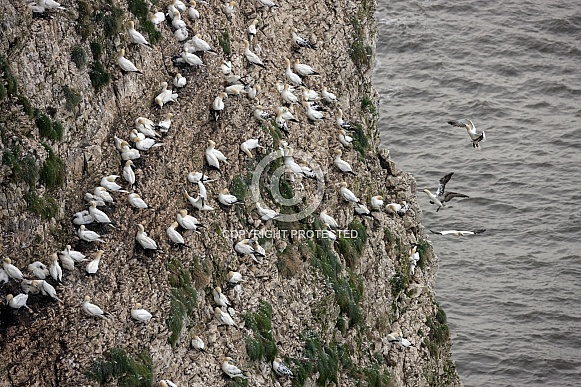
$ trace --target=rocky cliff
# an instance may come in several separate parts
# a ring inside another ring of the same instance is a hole
[[[445,315],[435,300],[433,285],[438,264],[418,218],[414,178],[396,168],[387,151],[378,149],[376,94],[371,84],[371,66],[376,32],[373,2],[318,1],[296,4],[281,1],[273,8],[248,0],[235,5],[229,18],[221,2],[197,3],[200,19],[191,19],[182,11],[190,39],[196,32],[217,51],[201,55],[203,66],[184,66],[175,62],[186,43],[177,41],[170,19],[156,26],[149,21],[148,12],[167,11],[169,3],[139,0],[63,1],[63,8],[38,13],[21,1],[7,0],[0,10],[0,118],[2,163],[0,175],[0,222],[1,254],[33,279],[26,267],[35,260],[48,265],[51,256],[69,245],[93,259],[100,248],[104,251],[96,275],[86,275],[86,261],[63,273],[62,284],[48,277],[61,301],[30,293],[27,308],[0,307],[0,386],[156,385],[163,378],[182,386],[257,385],[300,385],[439,386],[460,384],[451,355]],[[128,140],[138,116],[158,122],[172,112],[172,126],[158,141],[164,144],[144,152],[134,162],[136,182],[132,187],[120,177],[117,181],[125,190],[139,194],[151,209],[132,209],[124,192],[112,192],[114,203],[102,207],[114,224],[87,224],[104,242],[81,241],[70,217],[88,207],[83,195],[100,185],[102,176],[122,174],[124,164],[114,138]],[[276,107],[285,105],[275,84],[285,78],[285,57],[311,65],[320,75],[302,78],[308,88],[320,92],[324,85],[339,98],[336,103],[318,102],[325,107],[323,120],[312,123],[298,103],[293,108],[298,122],[288,122],[288,135],[277,128],[274,118]],[[209,107],[227,83],[220,67],[224,59],[232,62],[232,69],[248,86],[261,85],[257,100],[230,94],[217,121]],[[401,215],[385,208],[362,217],[339,193],[341,181],[369,208],[372,195],[382,195],[385,203],[409,203],[410,209]],[[196,211],[183,195],[184,188],[195,198],[200,188],[187,180],[188,173],[203,170],[215,181],[205,184],[213,211]],[[205,225],[196,232],[179,229],[187,246],[171,244],[166,231],[183,208]],[[235,327],[222,324],[215,318],[212,290],[218,285],[230,300]],[[188,80],[178,92],[177,101],[160,106],[154,103],[163,82],[170,84],[178,71]],[[317,180],[287,171],[281,154],[293,148],[295,161],[304,161],[317,172]],[[233,245],[249,235],[255,235],[266,256],[237,255]],[[264,60],[264,68],[249,63],[243,51],[248,27],[255,18],[258,31],[249,48]],[[218,171],[209,169],[204,155],[210,139],[228,159]],[[248,372],[248,380],[225,378],[220,366],[223,355]],[[353,126],[351,147],[339,144],[338,108]],[[324,209],[339,222],[337,241],[329,240],[318,214]],[[140,223],[160,248],[147,252],[134,241]],[[270,362],[279,355],[296,375],[293,380],[274,375]],[[108,314],[104,319],[84,314],[81,305],[87,295]],[[152,47],[131,43],[126,28],[127,21],[133,21]],[[136,302],[155,316],[147,323],[137,323],[129,313]],[[116,61],[120,48],[142,73],[122,72]],[[229,207],[219,204],[216,196],[226,187],[243,203]],[[257,212],[256,200],[285,216],[265,222]],[[0,284],[0,296],[23,293],[20,279]],[[338,147],[356,175],[341,173],[333,163]],[[241,142],[256,137],[262,147],[252,151],[253,158],[240,151]],[[291,38],[293,28],[318,48],[298,48]],[[416,243],[420,259],[413,275],[410,271],[410,247]],[[228,271],[241,272],[245,281],[236,286],[228,283]],[[390,341],[389,333],[399,333],[414,345],[408,347]],[[253,114],[259,103],[273,118],[258,121]],[[191,346],[192,337],[199,336],[207,346],[202,353]],[[281,152],[281,139],[289,144]]]

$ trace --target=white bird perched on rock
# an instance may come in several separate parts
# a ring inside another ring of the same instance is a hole
[[[282,360],[280,357],[276,357],[273,361],[272,363],[272,367],[275,373],[279,376],[285,376],[291,378],[295,377],[294,376],[292,372],[285,363],[284,364]]]
[[[302,104],[305,109],[308,118],[311,122],[315,122],[324,119],[324,115],[319,111],[313,109],[311,105],[306,101],[303,101]]]
[[[205,152],[206,160],[209,166],[219,170],[220,166],[219,162],[228,160],[223,153],[216,149],[215,148],[216,143],[210,139],[207,144],[209,144]]]
[[[50,274],[48,268],[42,262],[36,261],[28,265],[28,271],[32,273],[36,278],[40,279],[44,279]]]
[[[328,214],[326,209],[324,210],[322,210],[319,215],[320,219],[323,223],[326,223],[330,225],[328,226],[335,228],[339,228],[339,225],[337,221],[333,217]]]
[[[56,281],[60,283],[62,282],[62,269],[59,264],[58,260],[58,256],[55,252],[51,256],[50,261],[49,272],[52,278]]]
[[[140,126],[144,126],[148,128],[153,129],[155,125],[153,121],[145,117],[141,116],[138,116],[134,121],[135,129],[136,129],[140,130]],[[167,83],[165,83],[165,87],[167,87]],[[162,87],[163,87],[163,82],[161,83]]]
[[[150,21],[155,25],[157,25],[165,21],[165,14],[162,12],[160,12],[152,13],[150,11],[149,16],[149,21]]]
[[[348,147],[352,146],[353,138],[354,137],[349,136],[344,129],[340,129],[339,131],[338,138],[339,142],[343,145],[347,147]]]
[[[211,106],[211,111],[213,112],[215,120],[217,121],[220,115],[224,109],[224,99],[227,99],[227,93],[223,92],[220,92],[215,98]]]
[[[175,229],[179,226],[178,221],[174,222],[168,227],[166,231],[169,238],[172,243],[183,246],[190,247],[186,245],[183,236]]]
[[[94,304],[89,301],[91,301],[91,297],[87,295],[84,300],[82,304],[82,308],[85,313],[90,316],[102,318],[104,319],[106,314],[101,308]]]
[[[420,255],[417,249],[418,246],[414,244],[411,248],[409,254],[410,270],[410,274],[413,276],[415,273],[415,269],[420,259]]]
[[[67,270],[72,271],[74,270],[75,262],[76,261],[69,256],[67,255],[59,255],[58,258],[61,264],[62,268]]]
[[[370,211],[364,204],[360,203],[358,203],[355,207],[354,209],[355,211],[358,215],[367,216],[371,216],[371,212]]]
[[[197,34],[192,37],[192,39],[185,43],[184,47],[189,47],[191,51],[198,52],[208,52],[217,55],[218,53],[212,48],[208,42],[202,39],[200,34]]]
[[[183,194],[183,195],[193,207],[201,211],[204,205],[204,201],[203,198],[199,195],[195,198],[189,195],[186,189],[184,187]]]
[[[172,121],[173,114],[169,112],[164,116],[164,119],[160,121],[157,125],[162,133],[165,133],[170,129]]]
[[[261,86],[257,84],[256,85],[248,86],[247,87],[246,92],[248,96],[251,100],[253,100],[257,97],[261,90]]]
[[[121,49],[118,51],[117,58],[117,62],[121,69],[125,72],[136,72],[140,74],[143,74],[131,61],[124,57],[125,53],[125,49]]]
[[[135,26],[133,21],[128,21],[126,25],[128,34],[131,42],[147,47],[151,47],[150,43],[149,43],[143,35],[134,28]]]
[[[241,273],[232,271],[229,271],[227,277],[228,278],[228,282],[233,284],[237,284],[242,281],[243,276],[242,275]]]
[[[174,77],[173,82],[174,86],[178,87],[176,88],[181,88],[185,87],[187,83],[187,79],[186,78],[182,76],[182,74],[178,72]]]
[[[133,129],[130,133],[130,140],[133,141],[137,138],[141,138],[142,139],[146,137],[153,138],[157,138],[161,137],[161,135],[155,131],[154,126],[147,124],[138,124],[140,125],[136,125],[136,129]]]
[[[165,81],[161,83],[161,91],[155,98],[155,103],[160,106],[160,109],[165,104],[169,103],[170,102],[174,102],[178,99],[179,95],[177,93],[173,93],[173,91],[167,89],[168,85],[169,84]]]
[[[282,111],[279,109],[277,109],[275,120],[276,125],[284,134],[288,136],[289,133],[288,126],[285,119],[282,116]]]
[[[371,204],[372,208],[376,210],[380,210],[382,208],[384,203],[383,198],[381,195],[379,195],[371,197]]]
[[[257,2],[258,3],[264,6],[271,8],[278,8],[280,7],[271,0],[256,0]]]
[[[214,300],[217,305],[221,307],[227,307],[231,306],[231,304],[227,298],[222,292],[221,288],[220,287],[216,287],[212,290],[213,298]]]
[[[130,185],[130,187],[134,185],[136,180],[135,172],[134,172],[132,167],[133,163],[132,160],[127,160],[123,169],[123,174],[122,172],[123,177]]]
[[[292,28],[291,31],[292,38],[293,42],[299,46],[299,47],[303,47],[312,49],[316,49],[315,45],[311,43],[308,39],[300,36],[296,33],[298,32],[296,28]]]
[[[98,250],[95,258],[87,264],[86,269],[87,274],[92,275],[97,273],[99,266],[100,261],[104,252],[103,250]]]
[[[187,27],[186,23],[182,20],[180,11],[179,10],[175,10],[177,11],[173,12],[172,25],[175,30],[186,29]]]
[[[98,202],[100,200],[99,199],[104,201],[106,203],[113,203],[114,201],[113,197],[111,196],[105,187],[99,186],[94,188],[93,195],[96,198],[92,200],[89,200],[89,202],[94,201]]]
[[[102,178],[100,184],[103,187],[110,191],[122,192],[126,193],[128,192],[124,190],[123,191],[121,186],[116,183],[115,180],[120,176],[118,175],[109,175]]]
[[[223,358],[222,359],[222,364],[221,369],[222,367],[223,372],[231,378],[240,377],[238,378],[248,379],[248,378],[245,374],[247,371],[239,369],[238,367],[230,363],[234,360],[230,357],[225,357]]]
[[[480,145],[479,145],[481,141],[485,141],[486,137],[484,131],[477,133],[475,126],[472,121],[468,119],[462,120],[452,120],[448,121],[448,124],[458,127],[462,127],[466,129],[472,141],[473,148],[477,148],[480,149]]]
[[[323,231],[323,237],[328,239],[334,242],[337,240],[337,234],[333,231],[331,227],[328,223],[324,223],[324,225],[325,229],[321,231]]]
[[[186,7],[185,3],[180,0],[172,0],[171,3],[175,8],[181,12],[182,12],[186,11],[187,7]]]
[[[33,295],[40,294],[40,292],[39,285],[33,285],[33,281],[41,281],[43,280],[29,280],[23,279],[20,284],[22,291],[26,294],[35,294]],[[6,275],[4,271],[0,268],[0,274],[3,273]],[[0,283],[2,283],[1,279]]]
[[[232,70],[232,65],[231,61],[229,61],[223,60],[221,66],[221,70],[224,76],[225,75],[230,75],[230,74]]]
[[[360,203],[360,201],[355,195],[352,191],[347,188],[348,184],[346,182],[342,182],[340,183],[341,189],[340,187],[340,192],[342,196],[346,201],[358,204]]]
[[[140,154],[139,150],[130,148],[129,144],[125,141],[123,141],[122,144],[122,149],[120,153],[123,161],[131,160],[135,160],[140,158]]]
[[[57,10],[66,10],[66,8],[62,7],[60,3],[53,0],[39,0],[37,1],[38,7],[48,11]]]
[[[351,165],[346,161],[341,158],[342,154],[342,152],[340,149],[336,149],[335,152],[336,156],[334,160],[334,162],[337,168],[341,171],[345,173],[349,173],[353,175],[357,175],[353,172]]]
[[[208,183],[213,181],[215,181],[211,179],[206,175],[201,172],[190,172],[187,176],[188,181],[194,184],[197,184],[200,180],[204,183]]]
[[[274,210],[268,208],[262,207],[260,203],[256,201],[256,208],[258,213],[263,221],[268,221],[268,220],[277,218],[280,214],[280,213]]]
[[[78,251],[72,250],[72,249],[71,245],[66,245],[65,249],[58,253],[62,256],[66,256],[69,257],[75,261],[76,262],[82,262],[87,260],[86,256],[80,252]]]
[[[98,194],[92,194],[88,192],[84,194],[84,200],[88,203],[92,202],[90,201],[95,201],[97,204],[97,206],[106,206],[108,203]],[[84,216],[89,214],[88,210],[84,210],[85,212],[82,211],[75,213],[74,217],[78,217],[81,218]],[[111,201],[113,201],[113,199],[111,196]],[[78,225],[82,224],[84,223],[80,223]]]
[[[32,313],[32,309],[27,306],[26,303],[28,299],[28,294],[19,294],[16,296],[11,295],[13,294],[8,294],[6,297],[7,304],[12,308],[15,309],[21,309],[19,308],[24,307],[27,309]]]
[[[271,118],[270,114],[266,111],[264,109],[261,105],[257,105],[254,111],[254,117],[259,121],[264,122],[270,119]]]
[[[223,310],[219,307],[215,307],[214,311],[214,315],[217,320],[222,324],[230,326],[236,326],[233,319],[232,318],[228,313],[221,311]]]
[[[186,40],[188,38],[189,34],[187,28],[182,28],[174,31],[174,35],[177,41],[182,42]]]
[[[139,194],[135,193],[130,193],[128,196],[128,201],[129,203],[132,207],[142,209],[149,208],[148,204],[141,198]]]
[[[181,209],[177,214],[177,221],[180,226],[187,230],[192,230],[196,231],[198,227],[203,227],[203,226],[194,216],[188,215],[187,210],[185,209]]]
[[[168,380],[160,380],[159,385],[159,387],[176,387],[178,386],[174,383]]]
[[[202,352],[205,352],[205,345],[203,341],[199,336],[195,335],[194,335],[191,341],[191,344],[193,348]]]
[[[237,4],[235,1],[231,1],[226,3],[223,5],[223,11],[229,20],[233,20],[232,19],[234,15],[234,9]]]
[[[222,204],[226,206],[230,206],[239,203],[243,203],[235,196],[230,194],[228,189],[224,188],[220,193],[218,196],[218,201]]]
[[[132,309],[131,312],[131,317],[138,322],[147,322],[153,317],[151,313],[144,309],[143,309],[141,304],[140,303],[136,303]]]
[[[286,67],[285,74],[287,78],[290,82],[300,86],[300,85],[304,85],[300,76],[291,70],[290,61],[288,58],[285,58]]]
[[[244,49],[244,54],[249,63],[256,65],[260,67],[265,68],[265,66],[263,62],[260,58],[260,57],[250,50],[249,46],[249,42],[248,40],[244,40],[245,50]]]
[[[322,88],[321,95],[324,100],[329,103],[334,103],[338,100],[337,99],[336,95],[328,91],[327,87],[323,86]]]
[[[290,104],[298,103],[298,97],[289,90],[289,85],[285,83],[283,87],[283,89],[280,93],[280,94],[284,101]]]
[[[245,141],[240,145],[240,149],[250,158],[253,158],[251,151],[257,148],[262,148],[262,147],[259,143],[259,139],[249,139]]]
[[[294,71],[301,76],[319,75],[320,74],[316,71],[310,66],[305,64],[301,64],[299,59],[297,58],[294,63],[293,66]]]
[[[111,220],[106,213],[98,209],[95,201],[91,201],[89,209],[90,214],[97,223],[105,224],[109,224],[113,222]]]
[[[352,131],[356,130],[353,126],[346,122],[343,118],[343,113],[342,109],[338,109],[338,115],[336,121],[337,125],[342,129],[344,130],[348,130]]]
[[[181,58],[177,58],[179,62],[186,63],[191,66],[203,66],[204,64],[202,60],[202,59],[192,52],[191,48],[185,46],[181,54]]]
[[[63,302],[57,297],[57,295],[56,291],[54,287],[44,280],[33,280],[31,284],[34,287],[38,289],[43,295],[47,295],[61,303]]]
[[[400,214],[402,207],[400,204],[396,203],[390,203],[386,206],[387,212],[395,214]]]
[[[157,143],[155,139],[149,138],[142,139],[138,138],[135,138],[134,143],[136,148],[141,151],[148,151],[149,149],[159,147],[165,145],[162,143]]]
[[[319,95],[316,91],[307,88],[303,86],[300,87],[300,88],[302,92],[303,100],[307,101],[307,102],[319,100],[320,96]]]
[[[81,225],[77,231],[77,234],[80,239],[85,241],[88,242],[104,242],[99,234],[91,230],[86,229],[85,225]]]
[[[242,84],[236,84],[228,86],[223,90],[227,93],[227,94],[232,95],[238,96],[238,98],[241,94],[246,92],[245,90],[245,86]]]
[[[237,253],[241,255],[250,255],[254,257],[255,253],[257,255],[263,255],[252,246],[249,239],[243,239],[235,244],[234,248]]]
[[[137,223],[138,231],[136,235],[136,240],[143,249],[148,250],[157,250],[158,248],[157,244],[152,238],[148,236],[144,229],[143,225]]]
[[[187,8],[188,15],[191,19],[196,20],[200,19],[200,14],[198,10],[196,8],[196,1],[194,0],[190,0],[188,10]]]
[[[207,192],[207,191],[203,182],[199,181],[197,183],[199,191],[199,196],[206,200],[208,199]]]
[[[254,37],[257,33],[257,29],[256,27],[258,23],[258,19],[254,19],[250,25],[248,27],[247,31],[250,43],[252,41]]]
[[[94,222],[94,220],[87,209],[74,214],[72,220],[73,224],[78,225],[85,224],[90,224]],[[105,205],[105,203],[101,200],[97,202],[101,204],[101,205]],[[90,195],[92,194],[88,193],[86,194]]]
[[[279,107],[278,109],[277,107],[277,112],[280,111],[281,115],[282,118],[287,121],[296,122],[300,122],[293,116],[293,112],[287,108],[285,107]],[[291,90],[290,88],[289,86],[289,90]]]

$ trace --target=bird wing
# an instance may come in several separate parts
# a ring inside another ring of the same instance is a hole
[[[443,232],[431,230],[429,231],[435,234],[445,235],[443,233]]]
[[[437,190],[435,196],[438,197],[444,195],[445,186],[449,181],[454,173],[455,172],[453,172],[446,174],[444,177],[440,178]]]
[[[464,198],[468,198],[469,196],[464,194],[453,192],[449,192],[445,194],[443,202],[447,202],[449,201],[455,197]]]
[[[464,120],[449,120],[447,123],[453,126],[457,127],[468,128],[468,126]]]
[[[479,229],[472,231],[475,233],[473,234],[478,234],[482,233],[486,231],[486,229]]]

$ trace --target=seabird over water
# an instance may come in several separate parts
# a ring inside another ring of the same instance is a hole
[[[471,231],[467,231],[449,230],[439,231],[429,230],[433,233],[443,235],[451,235],[460,236],[473,235],[482,233],[487,230],[483,229],[479,229]]]
[[[449,181],[454,173],[452,172],[447,174],[439,180],[438,188],[435,195],[442,203],[447,202],[456,197],[462,198],[466,198],[469,196],[454,192],[448,192],[444,194],[446,185]],[[432,200],[430,203],[433,204]]]
[[[458,127],[462,127],[466,129],[472,141],[472,145],[474,148],[478,148],[481,146],[478,144],[486,139],[484,131],[477,133],[475,126],[471,120],[467,119],[461,120],[452,120],[448,121],[448,124]]]

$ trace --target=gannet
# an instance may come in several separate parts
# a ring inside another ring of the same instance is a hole
[[[340,187],[340,192],[342,196],[346,201],[354,203],[360,203],[360,201],[355,195],[352,191],[347,188],[347,184],[346,182],[342,182],[341,184],[340,182],[341,189]]]
[[[325,229],[321,231],[323,231],[323,238],[326,238],[334,242],[337,240],[337,234],[333,231],[331,227],[328,223],[324,223],[324,225]]]
[[[309,89],[303,86],[300,86],[301,92],[302,92],[303,100],[307,101],[308,102],[319,100],[319,94],[315,91],[311,89]]]
[[[33,2],[28,4],[28,8],[34,13],[44,13],[46,10],[46,8],[37,4],[36,2]]]
[[[87,264],[86,268],[86,272],[91,275],[96,273],[98,271],[99,265],[102,255],[105,252],[102,250],[98,250],[95,258]]]
[[[279,108],[276,113],[275,122],[276,125],[278,129],[282,131],[287,137],[289,133],[288,126],[285,119],[282,116],[282,112]]]
[[[257,235],[252,237],[253,238],[248,239],[248,243],[253,247],[255,251],[255,255],[260,255],[258,256],[264,257],[266,256],[266,252],[264,248],[259,244]]]
[[[187,210],[185,209],[181,209],[177,214],[177,221],[179,225],[183,228],[187,230],[197,230],[198,227],[204,227],[194,216],[188,215]]]
[[[121,69],[125,72],[136,72],[140,74],[143,74],[132,62],[124,57],[125,51],[124,49],[120,49],[118,52],[117,57],[117,62]]]
[[[304,47],[312,49],[316,49],[315,45],[313,44],[307,39],[298,35],[297,33],[297,29],[296,28],[292,28],[291,33],[293,42],[299,46],[300,47]]]
[[[265,111],[261,105],[257,105],[254,111],[254,117],[259,121],[266,121],[270,119],[271,117],[269,113]]]
[[[236,85],[232,85],[225,87],[225,92],[230,95],[235,95],[239,97],[241,93],[246,93],[245,88],[245,86],[241,84],[234,84]]]
[[[145,201],[136,193],[130,193],[128,196],[128,201],[131,206],[135,208],[144,209],[149,207]]]
[[[277,110],[281,112],[281,117],[287,121],[295,122],[299,122],[293,115],[292,111],[285,107],[279,107]]]
[[[285,363],[284,364],[282,360],[280,357],[276,357],[273,361],[272,363],[272,367],[275,373],[279,376],[285,376],[291,378],[295,377],[294,376],[292,372]]]
[[[222,360],[222,364],[221,369],[222,367],[223,372],[231,378],[240,377],[238,378],[248,379],[248,378],[245,374],[247,371],[239,369],[239,368],[232,364],[230,363],[234,360],[230,357],[224,357]]]
[[[376,210],[380,210],[382,208],[384,203],[383,198],[381,195],[379,195],[371,197],[371,204],[372,208]]]
[[[338,100],[337,99],[336,95],[328,91],[327,87],[323,86],[322,88],[321,95],[324,100],[329,103],[334,103]]]
[[[442,235],[451,235],[460,236],[473,235],[482,233],[487,230],[483,229],[476,229],[478,230],[468,231],[447,230],[443,231],[437,231],[429,230],[433,233],[439,234]]]
[[[86,224],[84,225],[89,224],[94,222],[94,220],[87,209],[74,214],[72,220],[73,224],[77,225]],[[101,205],[105,205],[104,201],[100,200],[96,203],[98,203]],[[92,194],[88,193],[86,193],[90,195]]]
[[[286,67],[285,74],[288,80],[292,83],[299,85],[304,85],[300,76],[292,71],[290,65],[290,60],[287,58],[285,58]]]
[[[168,227],[166,231],[169,238],[172,243],[183,246],[190,247],[186,245],[183,236],[175,229],[179,226],[178,221],[174,222]]]
[[[187,27],[186,23],[181,19],[181,14],[179,10],[177,10],[177,11],[173,13],[172,24],[172,25],[175,30],[186,29]]]
[[[389,203],[386,207],[387,212],[395,214],[396,213],[402,215],[401,212],[402,207],[400,204],[396,203]]]
[[[97,199],[101,199],[102,200],[106,203],[113,203],[114,201],[113,197],[110,195],[106,188],[102,186],[99,186],[94,188],[93,194]],[[98,202],[98,200],[89,200],[89,205],[91,201],[94,201]]]
[[[147,322],[153,317],[151,313],[144,309],[143,309],[141,304],[140,303],[136,303],[132,309],[131,312],[131,317],[135,320],[139,322]]]
[[[229,271],[227,276],[228,278],[228,282],[234,284],[236,284],[242,281],[242,274],[238,272]]]
[[[226,206],[230,206],[239,203],[243,203],[235,196],[230,194],[228,189],[224,188],[220,193],[218,196],[218,201],[222,204]]]
[[[445,187],[451,178],[454,172],[452,172],[447,174],[443,177],[439,179],[439,183],[435,196],[443,203],[447,202],[451,200],[455,197],[464,198],[468,198],[468,196],[463,194],[453,192],[449,192],[445,193]],[[433,204],[432,200],[430,203]]]
[[[74,260],[76,262],[82,262],[87,260],[87,259],[85,255],[78,251],[72,250],[72,249],[71,245],[66,245],[65,249],[58,253],[62,256],[67,256]]]
[[[149,149],[159,147],[165,145],[162,143],[157,143],[154,139],[150,138],[146,138],[142,140],[142,139],[137,138],[134,140],[135,148],[136,148],[141,151],[148,151]]]
[[[244,54],[247,60],[252,64],[265,68],[265,66],[260,58],[254,53],[250,50],[248,40],[244,40],[245,50],[244,49]]]
[[[215,180],[212,180],[206,175],[201,172],[190,172],[187,176],[188,181],[194,184],[197,184],[200,180],[204,183],[208,183],[213,181]]]
[[[261,86],[257,84],[256,85],[248,86],[247,87],[246,92],[249,99],[253,100],[257,97],[261,90]]]
[[[174,77],[173,82],[174,86],[178,87],[176,88],[181,88],[185,87],[187,83],[187,79],[186,78],[182,76],[182,74],[178,72]]]
[[[311,122],[312,122],[318,121],[324,119],[324,115],[319,111],[313,109],[311,105],[307,102],[303,100],[302,104],[305,109],[307,116]]]
[[[40,289],[35,286],[32,285],[33,280],[29,280],[23,279],[20,284],[22,291],[26,294],[40,294]],[[0,283],[5,283],[9,281],[8,277],[5,272],[1,268],[0,271]]]
[[[294,152],[295,151],[291,148],[289,147],[284,150],[283,155],[283,160],[285,167],[293,173],[302,176],[307,177],[303,171],[300,165],[295,161],[293,156]]]
[[[131,160],[135,160],[140,158],[140,154],[139,150],[130,148],[128,143],[126,141],[122,141],[122,146],[121,157],[123,161]]]
[[[426,194],[430,199],[430,201],[437,205],[438,207],[436,211],[437,212],[443,207],[445,206],[438,198],[427,189],[423,189]]]
[[[105,188],[109,191],[113,191],[122,192],[126,193],[128,191],[122,190],[122,187],[118,185],[115,181],[119,176],[120,175],[107,175],[109,176],[105,176],[101,179],[100,186]]]
[[[250,43],[253,39],[257,32],[256,26],[258,23],[258,19],[254,19],[250,25],[248,27],[247,31]]]
[[[90,302],[91,301],[91,297],[87,295],[84,300],[82,304],[82,308],[84,312],[90,316],[98,317],[101,318],[105,318],[105,312],[100,308],[96,305]]]
[[[85,225],[81,225],[77,231],[77,234],[80,239],[89,242],[104,242],[101,238],[99,234],[93,231],[89,230],[85,228]]]
[[[60,283],[62,283],[62,269],[59,264],[58,261],[58,257],[56,253],[51,254],[50,262],[49,271],[52,278],[56,281]]]
[[[28,294],[18,294],[15,298],[12,294],[8,294],[6,297],[7,304],[12,308],[15,309],[21,309],[19,308],[24,307],[27,309],[32,313],[32,309],[27,306],[26,303],[28,299]]]
[[[196,20],[198,20],[200,17],[199,11],[195,8],[196,6],[196,1],[194,0],[190,0],[189,3],[190,6],[188,8],[188,15],[191,19]]]
[[[206,200],[208,199],[207,192],[207,191],[203,182],[199,181],[197,183],[199,191],[199,196]]]
[[[371,215],[370,211],[364,204],[360,203],[358,203],[355,207],[354,209],[357,214],[360,215],[365,216],[369,216]]]
[[[151,47],[150,43],[149,43],[143,35],[134,28],[134,22],[132,21],[128,21],[126,25],[127,29],[127,32],[132,42],[147,47]]]
[[[209,166],[219,170],[220,168],[219,162],[222,161],[226,161],[227,159],[224,155],[223,153],[216,149],[215,148],[216,143],[214,141],[210,140],[208,142],[209,145],[205,152],[206,160]]]
[[[70,271],[74,270],[75,260],[73,259],[68,255],[65,255],[61,254],[57,256],[61,264],[62,268]]]
[[[156,104],[160,106],[161,108],[165,104],[171,102],[175,102],[179,96],[177,93],[173,93],[173,91],[167,89],[168,85],[169,84],[165,81],[161,83],[161,92],[156,96],[155,100]],[[152,126],[151,129],[153,129],[154,125],[152,122]]]
[[[158,248],[157,244],[153,239],[148,236],[144,229],[143,225],[137,223],[138,231],[136,235],[136,240],[139,244],[144,250],[157,250]]]
[[[131,160],[127,160],[123,169],[123,173],[122,174],[124,179],[129,183],[131,188],[135,183],[136,179],[135,174],[132,168],[133,163]]]
[[[135,129],[131,130],[130,135],[130,140],[133,141],[137,138],[143,139],[146,137],[153,138],[157,138],[162,136],[154,130],[154,126],[147,124],[140,124],[135,127]],[[166,86],[162,86],[163,90],[166,90]],[[162,91],[162,93],[167,94],[166,92]],[[164,82],[166,85],[168,84]]]
[[[354,127],[345,121],[344,121],[343,117],[343,113],[342,109],[339,108],[338,111],[338,115],[336,121],[337,124],[341,129],[346,130],[352,131],[356,130]]]
[[[290,104],[298,103],[298,97],[292,93],[289,89],[289,85],[288,84],[284,84],[283,89],[280,93],[280,94],[284,101]]]
[[[88,203],[92,202],[90,201],[95,201],[97,204],[97,206],[106,206],[107,204],[105,200],[98,195],[87,192],[84,196],[84,200]],[[78,212],[74,214],[74,217],[79,219],[85,216],[89,215],[88,210],[84,210]],[[80,223],[78,225],[82,224],[84,223]]]
[[[169,380],[160,380],[159,385],[159,387],[176,387],[178,386]]]
[[[471,120],[467,119],[462,120],[452,120],[448,121],[448,124],[458,127],[462,127],[466,129],[472,141],[473,148],[480,148],[479,142],[485,141],[486,137],[484,131],[477,133],[475,126]]]
[[[215,55],[219,54],[210,46],[208,42],[207,42],[201,38],[200,34],[197,34],[192,37],[192,39],[185,43],[184,47],[188,47],[189,48],[195,52],[209,52]]]
[[[221,66],[221,70],[224,75],[230,75],[232,69],[232,65],[231,61],[229,61],[223,60]]]
[[[174,31],[174,36],[179,42],[183,42],[184,41],[188,38],[189,34],[187,29],[185,28],[181,28],[183,29],[178,29]]]
[[[50,274],[48,268],[42,262],[36,261],[28,265],[28,271],[32,273],[36,278],[40,279],[44,279]],[[2,273],[6,274],[4,271]]]
[[[225,3],[223,6],[223,11],[229,20],[230,20],[234,17],[233,16],[234,9],[237,4],[235,1],[230,1],[232,2]]]
[[[243,239],[235,244],[234,248],[237,253],[243,256],[245,255],[249,255],[254,256],[254,254],[261,255],[263,255],[252,246],[250,244],[250,240],[248,239]]]
[[[10,279],[6,272],[2,269],[0,267],[0,283],[7,283],[9,280]],[[21,281],[21,286],[23,282],[24,283],[25,280],[24,279],[22,283]]]
[[[181,12],[187,11],[186,10],[187,8],[185,4],[180,0],[172,0],[171,3],[175,8]]]
[[[159,127],[161,132],[163,133],[167,133],[167,132],[171,126],[173,114],[169,112],[164,116],[164,119],[159,122],[157,126]]]
[[[264,6],[271,8],[278,8],[280,7],[271,0],[256,0],[258,3]]]
[[[134,122],[135,126],[135,130],[136,129],[140,130],[139,126],[144,126],[150,129],[154,129],[155,125],[153,121],[145,117],[140,116],[136,118]],[[167,83],[164,82],[163,81],[161,85],[163,89],[164,87],[164,83],[165,83],[165,88],[167,87]]]
[[[274,210],[267,208],[261,206],[259,202],[255,203],[257,210],[257,211],[263,221],[267,221],[271,219],[276,219],[279,215],[280,217],[280,213]]]
[[[92,201],[90,204],[89,211],[90,214],[97,223],[109,224],[113,222],[111,220],[106,213],[100,210],[96,207],[96,202]]]
[[[205,352],[205,345],[203,341],[199,336],[195,335],[194,335],[191,341],[191,344],[193,348],[202,352]]]
[[[240,149],[250,158],[254,158],[251,152],[251,150],[258,148],[264,148],[260,145],[259,144],[259,140],[261,139],[249,139],[245,141],[240,145]]]
[[[222,324],[228,325],[231,326],[235,326],[235,324],[231,316],[227,313],[223,312],[220,308],[221,307],[215,307],[214,312],[215,318]]]
[[[342,154],[342,152],[340,149],[336,149],[335,152],[336,156],[334,162],[338,169],[345,173],[349,173],[355,175],[356,175],[353,171],[351,165],[346,161],[341,158]]]
[[[198,195],[197,198],[192,198],[184,188],[183,195],[190,203],[193,207],[199,210],[202,210],[204,206],[204,202],[203,198]]]
[[[320,212],[319,217],[322,222],[328,224],[332,227],[334,228],[338,228],[339,226],[337,221],[331,216],[327,214],[327,210],[325,209]]]
[[[192,53],[190,48],[185,46],[181,54],[181,58],[178,58],[178,61],[182,63],[186,63],[191,66],[202,66],[204,65],[202,59],[193,53]]]
[[[345,130],[344,129],[340,129],[339,132],[338,139],[341,144],[347,147],[352,146],[353,137],[347,135]]]
[[[217,121],[221,113],[224,109],[224,104],[223,99],[227,98],[227,94],[224,92],[220,92],[215,98],[213,102],[211,107],[211,111],[213,111],[215,120]]]
[[[227,308],[227,307],[231,306],[231,304],[227,298],[222,292],[220,287],[215,287],[212,291],[214,301],[219,307],[223,307]]]
[[[60,3],[53,0],[38,0],[37,2],[39,6],[44,8],[47,10],[56,10],[54,9],[62,10],[66,10],[66,8],[62,7]]]
[[[420,260],[420,256],[418,251],[417,250],[417,245],[414,244],[411,248],[410,251],[409,256],[410,268],[410,272],[412,276],[415,274],[415,268]]]
[[[314,70],[311,66],[305,64],[301,64],[299,59],[297,58],[294,63],[293,68],[295,72],[301,76],[319,75],[319,73]]]
[[[63,302],[57,297],[56,291],[54,287],[44,280],[32,280],[31,285],[40,291],[43,295],[47,295],[61,303]]]
[[[152,13],[150,11],[149,16],[149,20],[155,25],[157,25],[164,21],[165,21],[165,14],[162,12],[160,12]]]

